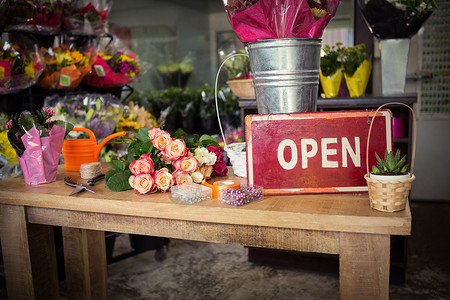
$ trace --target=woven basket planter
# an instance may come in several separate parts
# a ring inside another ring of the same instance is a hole
[[[370,124],[367,142],[366,153],[366,163],[367,173],[364,177],[367,183],[371,209],[372,208],[379,211],[390,212],[400,211],[405,209],[408,198],[411,188],[412,182],[415,178],[413,171],[415,157],[416,141],[416,119],[414,110],[406,104],[397,102],[392,103],[387,103],[380,106],[375,113]],[[395,180],[396,176],[392,176],[393,180],[381,180],[370,178],[369,160],[368,157],[370,138],[373,122],[379,110],[383,107],[390,104],[400,105],[408,107],[412,113],[413,121],[413,145],[410,169],[411,176],[406,179]]]
[[[229,86],[232,91],[238,98],[243,99],[256,99],[254,86],[253,83],[253,79],[237,79],[235,80],[230,80],[226,82]]]
[[[371,208],[381,211],[390,212],[400,211],[405,209],[408,197],[411,189],[412,181],[414,181],[415,177],[413,174],[409,179],[397,180],[378,180],[371,178],[366,174],[364,177],[368,185],[368,189],[370,201]]]

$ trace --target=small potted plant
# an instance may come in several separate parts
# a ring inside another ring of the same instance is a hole
[[[409,106],[402,103],[387,103],[380,106],[375,113],[370,123],[366,148],[366,161],[367,173],[364,177],[368,185],[368,189],[370,201],[370,206],[374,209],[386,212],[393,212],[405,209],[407,201],[411,188],[412,182],[416,178],[413,174],[413,170],[415,155],[415,142],[416,123],[414,110]],[[401,153],[398,149],[395,154],[386,148],[384,159],[380,158],[376,152],[375,155],[377,161],[377,165],[373,165],[369,174],[369,146],[371,130],[375,117],[380,109],[385,106],[391,104],[401,105],[408,107],[411,111],[413,116],[414,142],[412,151],[411,164],[408,173],[408,166],[406,163],[406,156],[401,157]]]
[[[343,48],[341,48],[342,43],[338,42],[335,46],[330,47],[329,45],[325,45],[323,49],[324,55],[320,59],[320,81],[326,98],[330,98],[338,96],[341,83],[343,75],[342,70],[342,60],[341,62]]]
[[[370,177],[379,180],[390,180],[394,179],[399,180],[408,178],[412,177],[408,171],[408,164],[406,164],[406,155],[402,157],[399,149],[398,148],[395,154],[387,149],[385,152],[384,159],[380,158],[376,152],[375,154],[377,161],[377,165],[372,166]]]
[[[227,57],[223,58],[224,63],[223,67],[229,79],[226,83],[227,83],[231,90],[238,98],[243,99],[256,99],[254,86],[253,84],[253,80],[249,73],[250,71],[250,65],[248,56],[246,50],[240,50],[235,53]]]
[[[344,47],[342,51],[342,63],[343,71],[348,89],[351,97],[357,97],[364,96],[370,74],[371,69],[371,65],[366,56],[366,48],[365,44],[360,44],[353,47]]]

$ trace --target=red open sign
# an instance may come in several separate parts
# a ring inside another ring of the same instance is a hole
[[[340,111],[338,112],[326,112],[262,115],[250,115],[246,117],[247,167],[247,178],[248,184],[262,186],[267,194],[335,193],[367,191],[367,185],[364,179],[366,172],[366,146],[370,120],[376,112],[358,111]],[[373,124],[369,154],[369,166],[376,164],[375,152],[382,157],[386,149],[392,150],[392,113],[388,110],[380,110]]]

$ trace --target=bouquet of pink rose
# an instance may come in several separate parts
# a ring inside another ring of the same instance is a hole
[[[180,129],[172,136],[166,131],[156,128],[140,128],[135,138],[127,138],[129,143],[127,155],[118,160],[113,160],[108,164],[113,169],[108,171],[105,178],[107,188],[114,191],[121,191],[133,189],[140,194],[153,193],[159,191],[164,192],[169,191],[172,186],[192,182],[200,183],[211,175],[226,176],[227,172],[226,164],[223,160],[223,153],[215,139],[207,135],[200,136],[196,135],[192,138],[185,138],[185,132]]]

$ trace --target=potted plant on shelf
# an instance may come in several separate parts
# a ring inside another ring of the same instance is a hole
[[[342,51],[342,63],[343,71],[347,86],[351,97],[357,97],[364,96],[368,81],[371,69],[371,65],[366,56],[366,48],[365,44],[360,44],[353,47],[344,47]]]
[[[375,113],[370,123],[366,148],[366,161],[367,173],[364,177],[368,185],[368,189],[370,202],[370,206],[374,209],[386,212],[393,212],[405,209],[407,201],[411,188],[412,182],[416,178],[413,174],[413,169],[415,156],[416,136],[416,123],[414,110],[406,104],[395,102],[385,104],[380,106]],[[375,153],[377,165],[372,167],[370,174],[369,171],[369,145],[372,126],[375,118],[379,110],[383,107],[391,104],[400,105],[408,107],[412,113],[414,134],[412,154],[411,161],[411,165],[408,173],[408,166],[406,163],[406,156],[401,157],[399,149],[395,154],[387,149],[385,152],[384,159],[382,159]]]
[[[329,45],[325,45],[322,49],[325,54],[320,58],[320,71],[319,75],[321,84],[326,98],[329,98],[338,96],[343,74],[342,71],[342,64],[341,60],[343,48],[341,48],[342,43],[338,42],[335,46],[330,47]]]

